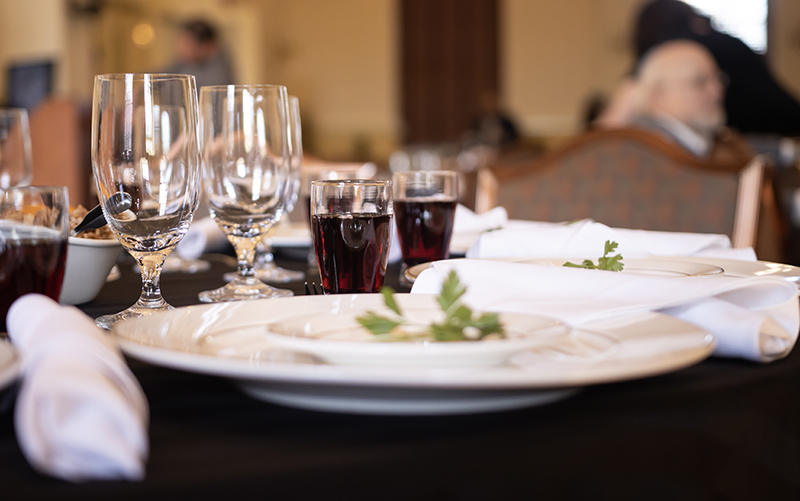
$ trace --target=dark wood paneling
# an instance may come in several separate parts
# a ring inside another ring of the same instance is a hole
[[[481,92],[498,90],[498,71],[497,0],[402,0],[402,39],[403,111],[406,128],[406,143],[453,141],[458,139],[468,128],[480,110]]]

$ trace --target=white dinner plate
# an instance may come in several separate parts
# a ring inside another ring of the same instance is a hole
[[[128,355],[157,365],[229,378],[237,382],[248,394],[271,402],[310,409],[369,414],[448,414],[497,411],[537,405],[568,396],[582,386],[646,377],[673,371],[695,364],[710,355],[714,344],[712,336],[696,326],[662,314],[651,313],[594,323],[572,331],[560,343],[517,354],[505,365],[485,367],[415,367],[335,365],[323,363],[314,357],[275,346],[264,335],[266,325],[303,314],[329,313],[333,315],[378,308],[382,305],[382,296],[375,294],[358,295],[304,296],[184,307],[115,325],[114,330],[122,348]],[[398,295],[404,305],[423,295]]]
[[[0,389],[3,389],[12,383],[17,378],[20,367],[20,357],[16,349],[9,343],[0,339]]]
[[[687,260],[679,257],[671,258],[650,257],[646,258],[627,258],[623,260],[624,268],[622,272],[649,275],[684,277],[723,274],[725,269],[709,260],[708,262]],[[562,266],[567,261],[580,264],[585,258],[575,257],[552,257],[530,258],[514,257],[512,258],[489,258],[487,259],[509,262],[535,264],[549,266]],[[406,278],[413,283],[422,271],[429,268],[432,263],[423,263],[406,269],[404,273]]]

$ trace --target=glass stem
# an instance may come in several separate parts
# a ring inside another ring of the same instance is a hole
[[[163,298],[160,289],[160,273],[167,254],[155,253],[141,256],[137,260],[141,273],[142,279],[142,291],[138,303],[141,306],[147,308],[158,308],[163,307],[166,303]]]
[[[238,238],[235,244],[235,248],[237,256],[238,266],[238,271],[239,279],[250,280],[255,279],[254,262],[256,245],[259,239],[257,238]]]

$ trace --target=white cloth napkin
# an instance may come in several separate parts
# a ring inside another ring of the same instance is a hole
[[[465,206],[458,204],[456,208],[453,231],[454,234],[463,233],[474,233],[501,228],[508,222],[508,215],[506,209],[502,207],[496,207],[479,215]]]
[[[188,231],[176,247],[175,250],[183,259],[196,259],[205,253],[210,253],[222,251],[228,246],[229,242],[226,236],[213,219],[209,217],[194,220]]]
[[[467,257],[475,258],[536,256],[564,256],[596,259],[601,255],[605,240],[616,241],[619,245],[617,251],[626,257],[691,255],[746,260],[755,260],[755,254],[751,248],[741,249],[731,249],[730,239],[725,235],[652,231],[615,228],[590,220],[582,220],[570,224],[512,221],[504,229],[483,233],[467,252]]]
[[[64,307],[42,295],[29,293],[13,303],[7,317],[8,334],[23,357],[23,378],[15,409],[15,427],[19,444],[28,461],[40,472],[72,482],[100,479],[118,479],[141,480],[145,473],[144,464],[148,454],[148,406],[140,386],[128,368],[113,340],[95,325],[94,321],[74,307]]]
[[[691,277],[665,277],[485,260],[464,259],[435,262],[417,278],[411,293],[439,293],[443,277],[455,269],[462,283],[468,287],[463,300],[471,307],[488,311],[506,311],[545,315],[576,325],[616,315],[627,315],[647,311],[659,311],[694,323],[713,333],[717,342],[715,354],[768,362],[786,356],[794,346],[800,327],[800,309],[795,285],[773,277],[736,278],[723,276]]]

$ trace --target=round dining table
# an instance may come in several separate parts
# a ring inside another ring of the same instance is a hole
[[[154,366],[129,357],[128,362],[148,399],[150,451],[144,481],[104,481],[73,484],[40,475],[26,462],[14,434],[14,387],[0,393],[0,499],[372,499],[649,499],[800,499],[800,355],[795,351],[784,359],[767,364],[713,357],[691,367],[655,377],[587,387],[556,403],[510,411],[438,416],[377,416],[302,410],[251,399],[226,379]],[[230,256],[210,255],[211,269],[205,273],[166,273],[161,282],[164,298],[176,307],[197,304],[199,292],[223,285],[223,273],[233,270]],[[92,317],[116,312],[135,302],[140,288],[139,278],[128,261],[121,266],[121,278],[105,285],[96,300],[78,307]],[[307,272],[307,280],[316,281],[313,270],[307,270],[304,252],[285,252],[279,265]],[[399,265],[391,265],[386,280],[400,292],[410,289],[399,281]],[[303,281],[279,285],[305,295]]]

